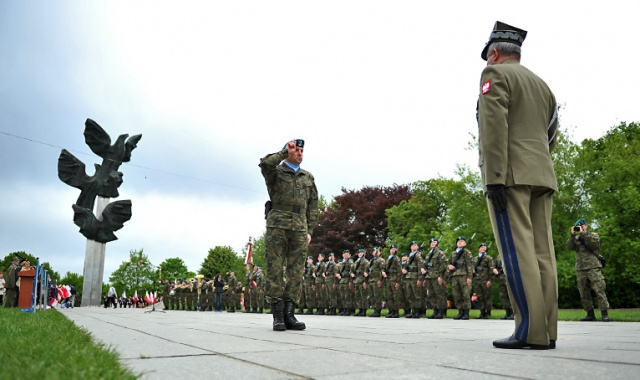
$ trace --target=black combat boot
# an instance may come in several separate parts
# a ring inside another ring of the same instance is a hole
[[[443,319],[447,317],[447,315],[448,309],[446,308],[442,309],[439,309],[439,316],[442,318],[436,318],[439,319]]]
[[[490,319],[491,315],[491,309],[487,309],[489,310],[485,310],[485,319]]]
[[[505,310],[505,315],[502,317],[500,318],[503,320],[509,320],[514,318],[512,318],[513,314],[513,311],[511,307],[507,307]]]
[[[334,308],[329,308],[326,314],[327,315],[336,315],[336,309]]]
[[[461,319],[463,315],[463,311],[462,309],[458,309],[458,315],[452,318],[455,320],[459,320]]]
[[[421,318],[421,309],[413,309],[412,316],[413,319],[417,319]]]
[[[271,304],[271,308],[273,315],[273,331],[285,331],[287,327],[286,327],[284,319],[284,306],[283,302],[279,301]]]
[[[323,307],[324,308],[319,308],[316,314],[319,315],[325,315],[325,308]]]
[[[394,310],[392,309],[388,309],[388,313],[386,317],[387,318],[393,318],[394,312]]]
[[[601,310],[602,321],[605,322],[609,322],[608,310]]]
[[[304,315],[311,315],[315,314],[313,312],[313,308],[308,308],[306,312],[305,311]]]
[[[286,329],[297,330],[304,330],[306,327],[305,323],[301,322],[297,320],[294,314],[294,305],[292,301],[285,301],[284,306],[284,322],[286,326]]]
[[[381,309],[374,309],[374,312],[370,315],[368,316],[371,317],[380,317],[381,315]]]
[[[438,309],[436,307],[433,311],[433,314],[427,317],[427,319],[435,319],[438,313]]]
[[[445,314],[446,314],[446,310],[438,309],[437,310],[437,314],[435,314],[434,319],[443,319]]]
[[[593,309],[587,311],[587,316],[586,316],[579,321],[596,321],[596,319],[595,314]]]
[[[474,319],[486,319],[484,318],[485,316],[485,312],[484,310],[480,310],[480,314]]]
[[[469,320],[469,309],[463,309],[463,314],[461,318],[461,320]]]

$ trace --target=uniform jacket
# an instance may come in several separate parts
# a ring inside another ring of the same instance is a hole
[[[581,232],[579,235],[571,236],[566,243],[566,249],[576,250],[576,262],[575,266],[576,270],[587,270],[597,268],[602,268],[601,263],[595,255],[589,252],[589,249],[596,254],[600,254],[600,242],[598,234],[587,231],[585,232]]]
[[[281,161],[288,157],[288,150],[284,149],[278,153],[270,154],[261,159],[260,166],[262,174],[265,180],[269,196],[273,206],[267,217],[267,227],[280,228],[295,231],[304,231],[311,235],[318,218],[318,194],[314,179],[311,173],[301,168],[296,172]]]
[[[332,284],[337,283],[335,275],[336,273],[336,265],[335,261],[328,260],[327,263],[325,270],[326,282],[328,284]]]
[[[440,277],[444,278],[448,270],[448,262],[446,257],[443,251],[439,247],[435,247],[435,252],[430,251],[425,258],[424,262],[424,266],[427,271],[426,278],[436,278]]]
[[[410,255],[407,258],[407,265],[405,269],[407,270],[406,279],[417,279],[421,274],[420,268],[423,268],[423,260],[419,253],[417,251],[412,258]]]
[[[489,184],[543,186],[557,191],[557,183],[550,154],[556,144],[557,110],[555,97],[544,81],[532,72],[515,60],[508,60],[501,64],[487,66],[482,73],[478,106],[479,144],[479,164],[484,187]]]
[[[355,273],[354,282],[356,284],[360,284],[364,282],[366,282],[366,277],[363,275],[367,272],[368,273],[369,266],[369,262],[366,258],[362,257],[362,258],[356,261],[354,267],[354,275]]]
[[[380,280],[382,277],[382,273],[385,269],[386,261],[385,259],[379,256],[375,256],[377,257],[373,257],[369,264],[369,280],[376,281]]]
[[[490,280],[493,275],[494,262],[492,257],[485,253],[483,258],[478,265],[478,261],[480,260],[480,255],[476,257],[474,262],[475,268],[474,267],[476,278],[477,280],[485,282]]]
[[[7,289],[16,289],[16,285],[18,277],[17,276],[18,268],[16,265],[12,264],[9,268],[7,272],[7,277],[5,285],[6,290]]]
[[[323,277],[324,272],[325,274],[327,263],[324,261],[320,262],[317,262],[316,269],[316,274],[315,283],[317,284],[321,284],[325,283],[325,277]]]
[[[450,261],[451,265],[456,266],[456,270],[452,273],[452,276],[465,276],[472,279],[474,271],[474,264],[473,257],[470,251],[464,248],[464,252],[460,256],[460,261],[462,261],[462,265],[456,265],[455,261],[458,256],[458,253],[455,249],[453,252]]]
[[[387,281],[390,281],[394,283],[399,283],[402,274],[401,271],[402,267],[401,266],[401,262],[397,255],[390,256],[387,260],[385,269],[384,270],[387,275]]]
[[[339,281],[340,284],[343,284],[351,282],[351,278],[350,274],[355,272],[354,271],[354,267],[355,267],[354,263],[352,259],[346,259],[348,260],[342,262],[340,266],[340,272],[341,278]]]

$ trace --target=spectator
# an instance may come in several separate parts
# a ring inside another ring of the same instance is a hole
[[[3,302],[4,295],[5,291],[5,285],[4,274],[0,272],[0,307],[2,306]]]
[[[106,284],[109,288],[107,295],[107,299],[105,304],[105,308],[109,307],[111,304],[115,308],[117,308],[116,299],[117,293],[115,288],[110,284]]]

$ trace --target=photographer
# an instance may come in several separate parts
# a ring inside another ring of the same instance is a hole
[[[214,312],[222,312],[223,308],[224,308],[223,303],[223,297],[225,282],[221,278],[220,272],[214,277]]]
[[[597,233],[588,232],[588,226],[585,220],[581,218],[576,221],[575,226],[571,228],[570,233],[571,235],[566,244],[567,249],[576,250],[576,261],[577,283],[580,294],[583,307],[587,314],[581,321],[595,321],[596,319],[590,290],[592,289],[596,294],[603,322],[609,322],[608,314],[609,304],[605,293],[606,285],[604,278],[601,272],[604,260],[600,254],[600,241]]]

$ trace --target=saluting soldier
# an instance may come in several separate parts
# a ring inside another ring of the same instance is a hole
[[[491,316],[492,304],[491,292],[492,288],[491,278],[493,273],[494,265],[493,258],[486,253],[488,248],[485,243],[481,243],[478,247],[479,252],[476,261],[474,269],[475,274],[476,286],[475,290],[478,298],[478,306],[480,310],[480,315],[475,319],[487,319]]]
[[[386,261],[380,255],[380,247],[374,246],[372,253],[372,258],[369,264],[368,282],[369,292],[369,298],[371,305],[374,311],[369,317],[380,317],[382,305],[382,294],[383,290],[382,275],[385,269]]]
[[[318,256],[318,262],[316,263],[315,276],[315,297],[317,310],[315,314],[318,315],[325,315],[325,308],[327,307],[326,296],[326,273],[325,275],[327,262],[324,262],[325,255],[321,253]]]
[[[423,266],[422,259],[418,253],[419,246],[416,240],[411,242],[411,251],[407,260],[407,264],[401,273],[405,274],[407,283],[406,292],[406,296],[409,303],[412,308],[411,316],[405,315],[406,318],[420,318],[422,308],[420,304],[421,279],[420,270]]]
[[[401,288],[400,278],[401,274],[401,262],[396,253],[398,248],[396,244],[390,246],[390,253],[385,265],[384,271],[381,276],[384,278],[386,294],[386,300],[388,311],[387,318],[399,318],[399,312],[400,304],[399,295]]]
[[[430,238],[430,250],[424,262],[424,273],[426,276],[426,288],[434,310],[432,315],[427,318],[431,319],[443,319],[447,311],[447,291],[445,281],[446,275],[448,271],[448,262],[446,257],[439,245],[439,239],[435,238]]]
[[[336,315],[336,308],[338,307],[337,298],[337,293],[338,281],[335,275],[337,270],[337,266],[335,262],[335,255],[332,251],[328,257],[328,259],[324,275],[325,279],[327,307],[328,307],[327,315]]]
[[[469,311],[471,307],[470,293],[474,266],[472,253],[465,248],[467,243],[465,236],[459,236],[456,241],[457,248],[453,252],[451,256],[451,260],[448,268],[450,272],[455,305],[459,312],[453,319],[458,320],[469,320]]]
[[[368,276],[369,262],[365,257],[366,250],[363,248],[358,249],[358,258],[355,263],[354,271],[351,276],[352,276],[354,287],[355,306],[360,310],[353,316],[366,316],[366,312],[368,308],[368,302],[367,298],[368,294],[367,289],[367,280],[366,276]]]
[[[339,281],[339,294],[342,306],[342,310],[338,315],[348,316],[352,315],[352,301],[351,292],[352,284],[351,275],[354,270],[353,260],[351,258],[349,250],[343,250],[343,258],[339,273],[336,273],[336,277]]]
[[[576,250],[576,261],[577,283],[583,307],[587,314],[581,321],[596,321],[591,293],[592,289],[596,294],[599,308],[601,312],[603,322],[609,322],[608,312],[609,306],[606,294],[606,285],[605,280],[601,272],[602,264],[599,259],[600,255],[600,242],[599,235],[588,231],[588,226],[585,220],[581,218],[576,221],[575,225],[571,230],[571,235],[566,244],[567,249]]]

